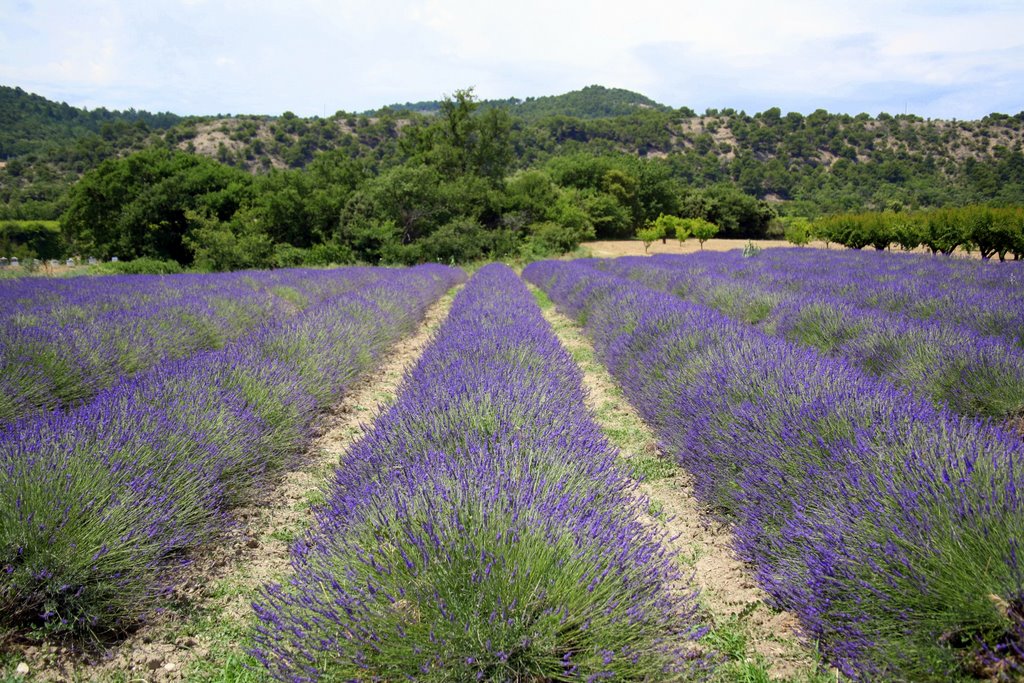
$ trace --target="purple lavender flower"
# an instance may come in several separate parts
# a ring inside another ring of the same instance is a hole
[[[679,576],[658,535],[639,521],[643,509],[633,483],[615,463],[614,453],[584,406],[580,371],[544,321],[526,288],[508,268],[494,265],[480,269],[454,303],[451,313],[414,369],[407,375],[394,404],[379,414],[372,429],[351,449],[335,473],[313,529],[292,548],[295,574],[285,586],[269,585],[253,606],[260,620],[254,655],[280,680],[445,678],[493,680],[560,679],[569,671],[638,681],[702,676],[708,662],[694,654],[693,640],[701,633],[695,622],[693,596],[669,590]],[[636,655],[628,660],[607,655],[624,648]],[[393,637],[399,624],[405,636]]]
[[[324,298],[291,317],[268,321],[222,349],[201,352],[184,359],[163,361],[98,393],[92,400],[71,410],[24,417],[0,429],[0,567],[0,626],[99,634],[122,630],[164,600],[184,553],[215,537],[227,524],[226,510],[275,472],[294,462],[316,412],[333,400],[394,341],[409,331],[432,301],[465,276],[461,271],[437,265],[404,270],[368,269],[325,271],[321,277],[338,281],[317,285]]]
[[[952,671],[975,672],[980,662],[994,662],[1005,672],[1021,672],[1022,572],[1015,549],[1024,531],[1021,491],[1024,447],[1018,438],[988,423],[949,412],[833,357],[774,338],[714,311],[603,271],[606,264],[545,262],[528,265],[523,276],[542,287],[558,305],[585,322],[601,357],[672,456],[694,475],[697,492],[734,526],[739,554],[751,563],[757,579],[779,605],[794,612],[825,655],[846,674],[860,680],[946,680]]]

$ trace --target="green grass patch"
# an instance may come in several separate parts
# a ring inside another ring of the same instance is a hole
[[[224,617],[220,609],[212,606],[194,621],[183,635],[201,636],[208,645],[208,651],[203,657],[195,659],[185,670],[185,679],[189,681],[215,682],[228,681],[262,681],[269,680],[259,663],[246,652],[251,646],[250,635],[253,629],[254,616],[239,620]],[[228,580],[219,583],[213,596],[226,599],[244,598],[247,602],[255,597],[255,591]]]
[[[531,286],[530,289],[537,304],[542,311],[550,309],[554,306],[552,301],[544,291],[538,288]]]
[[[268,535],[269,538],[290,544],[297,538],[297,534],[294,530],[288,529],[277,529]]]
[[[278,285],[270,288],[270,291],[276,296],[292,304],[300,309],[304,309],[309,305],[309,301],[307,297],[296,289],[288,286]]]
[[[650,482],[673,477],[679,473],[679,467],[673,463],[662,458],[649,456],[641,456],[628,459],[626,463],[633,478],[643,481]]]

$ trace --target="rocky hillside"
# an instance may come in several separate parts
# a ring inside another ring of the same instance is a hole
[[[531,168],[558,156],[581,153],[639,156],[650,160],[679,180],[697,188],[726,182],[755,197],[783,203],[797,213],[896,206],[929,206],[984,201],[1024,203],[1024,114],[993,114],[977,121],[926,120],[912,115],[834,114],[821,110],[805,115],[773,109],[753,114],[727,109],[697,113],[687,108],[673,109],[629,91],[593,86],[560,96],[480,102],[479,113],[497,109],[507,118],[518,168]],[[339,112],[327,118],[303,118],[287,112],[281,116],[188,117],[144,112],[84,111],[12,88],[0,87],[0,218],[55,218],[62,212],[64,191],[85,171],[107,158],[156,145],[190,151],[254,173],[307,166],[317,154],[331,150],[366,162],[370,171],[402,163],[408,131],[426,128],[440,104],[436,102],[397,105],[362,114]]]

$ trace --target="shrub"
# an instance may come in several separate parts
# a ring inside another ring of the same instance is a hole
[[[784,237],[787,242],[799,246],[806,246],[811,240],[811,230],[809,220],[801,218],[785,219],[784,226]]]
[[[163,260],[152,258],[144,257],[128,261],[106,262],[94,265],[91,269],[93,273],[135,275],[143,274],[158,275],[182,274],[184,270],[180,264],[172,260]]]

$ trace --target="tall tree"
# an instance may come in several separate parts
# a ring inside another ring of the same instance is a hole
[[[252,178],[247,174],[207,158],[163,148],[151,148],[120,159],[110,159],[85,175],[69,192],[69,206],[61,221],[66,240],[77,247],[103,257],[135,258],[145,256],[191,263],[192,253],[182,240],[190,227],[187,211],[198,211],[218,220],[229,220],[250,195]]]

